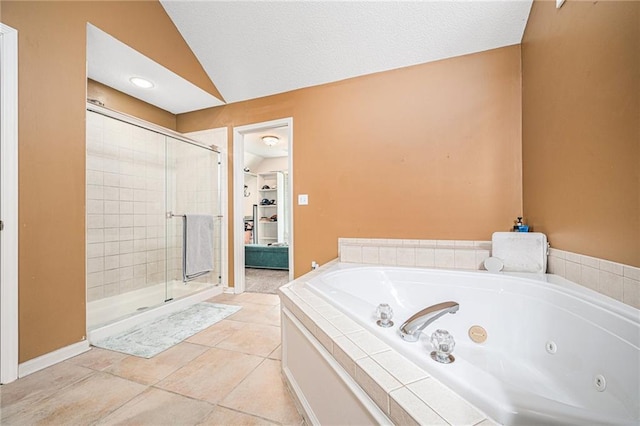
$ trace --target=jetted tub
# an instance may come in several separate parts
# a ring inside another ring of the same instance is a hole
[[[593,424],[640,425],[640,316],[638,310],[553,275],[515,274],[494,274],[480,271],[474,272],[336,264],[320,275],[309,280],[306,286],[324,298],[498,422],[509,425],[532,424]],[[426,328],[418,342],[405,342],[399,336],[398,327],[412,315],[426,307],[445,301],[457,301],[460,307],[456,315],[446,314]],[[430,334],[437,329],[447,329],[456,339],[454,364],[440,364],[431,359]],[[389,303],[394,311],[394,327],[385,329],[375,325],[375,310],[379,303]],[[474,343],[469,336],[469,328],[479,324],[486,330],[487,338],[483,344]]]

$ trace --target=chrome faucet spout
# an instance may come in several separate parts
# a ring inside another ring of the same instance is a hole
[[[449,301],[430,306],[418,312],[409,318],[399,329],[399,334],[405,341],[414,342],[419,340],[419,337],[423,329],[442,316],[448,313],[454,314],[459,310],[459,305],[457,302]]]

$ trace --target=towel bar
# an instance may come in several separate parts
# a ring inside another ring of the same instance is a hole
[[[177,217],[185,218],[187,216],[183,214],[174,214],[174,213],[170,211],[166,213],[166,218],[168,219],[172,218]],[[214,215],[215,218],[222,218],[225,216],[221,215]]]

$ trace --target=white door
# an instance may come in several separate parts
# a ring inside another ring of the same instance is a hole
[[[18,152],[17,141],[18,137],[17,84],[17,30],[0,23],[0,221],[0,301],[0,384],[8,383],[17,379],[18,375],[18,264]]]

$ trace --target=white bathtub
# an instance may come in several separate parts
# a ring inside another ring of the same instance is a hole
[[[495,420],[504,424],[597,424],[640,425],[640,319],[638,310],[553,275],[497,274],[471,272],[336,264],[325,272],[309,280],[307,286]],[[411,315],[428,306],[450,300],[460,304],[458,314],[443,316],[424,330],[421,340],[412,344],[401,340],[397,328]],[[429,335],[438,328],[448,330],[456,339],[455,362],[446,366],[430,359]],[[379,303],[389,303],[394,311],[395,327],[386,329],[376,326],[373,314]],[[488,339],[482,344],[474,343],[468,336],[468,330],[473,324],[486,328]],[[606,382],[605,390],[597,391],[595,382],[602,384],[602,376]]]

